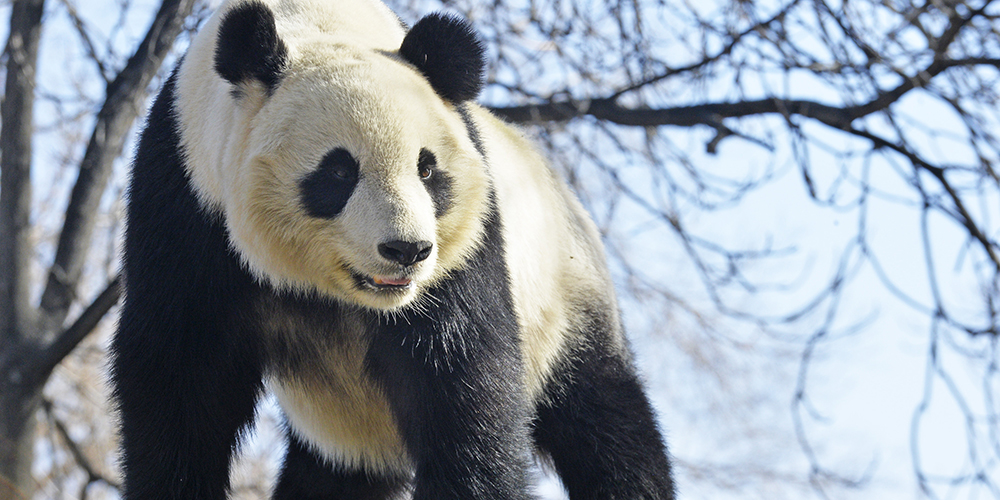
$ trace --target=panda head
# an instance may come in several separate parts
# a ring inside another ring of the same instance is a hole
[[[251,0],[228,7],[211,30],[215,35],[211,60],[183,63],[178,89],[188,173],[203,203],[224,217],[233,247],[255,276],[279,288],[319,293],[370,309],[393,310],[417,303],[429,287],[462,265],[481,240],[490,187],[484,162],[459,107],[477,96],[482,86],[483,51],[474,32],[463,20],[435,14],[422,19],[404,36],[393,38],[399,24],[383,29],[389,34],[365,44],[351,43],[335,33],[297,21],[283,27],[281,13],[257,0]],[[197,39],[187,58],[197,49]]]

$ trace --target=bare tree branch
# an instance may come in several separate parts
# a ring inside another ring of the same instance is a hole
[[[853,120],[885,109],[908,91],[927,84],[931,78],[952,67],[972,65],[988,65],[1000,68],[1000,59],[984,58],[972,58],[953,61],[936,61],[922,71],[899,86],[862,105],[838,107],[807,100],[764,99],[722,103],[712,103],[659,109],[645,108],[629,108],[619,105],[614,97],[580,101],[566,100],[506,107],[500,106],[490,107],[491,111],[511,122],[528,124],[546,122],[563,122],[582,117],[590,117],[619,125],[644,127],[708,125],[714,127],[724,118],[739,118],[765,114],[796,115],[813,119],[837,129],[848,130]]]
[[[121,281],[120,276],[114,278],[70,326],[61,332],[53,341],[37,354],[31,369],[37,384],[43,384],[53,370],[86,336],[90,334],[111,308],[118,303],[121,295]]]
[[[916,167],[930,173],[948,194],[954,206],[955,212],[946,212],[967,230],[972,237],[981,245],[993,264],[997,273],[1000,273],[1000,255],[996,252],[1000,246],[1000,242],[994,241],[984,234],[966,207],[962,198],[946,178],[946,169],[932,164],[904,146],[893,142],[869,132],[852,128],[846,130],[853,134],[870,140],[876,148],[885,148],[890,149],[905,157]]]
[[[85,49],[90,58],[96,66],[99,74],[105,81],[105,85],[111,84],[108,78],[109,71],[97,53],[95,45],[88,32],[84,22],[80,17],[75,6],[67,0],[61,0],[61,2],[66,9],[72,21],[74,27],[78,33]]]
[[[672,77],[699,70],[711,64],[719,62],[725,57],[730,55],[737,46],[742,42],[744,37],[759,30],[763,26],[767,26],[773,23],[781,22],[788,13],[799,4],[801,0],[792,0],[769,19],[751,26],[745,30],[735,34],[723,48],[713,55],[701,59],[685,66],[674,68],[670,68],[659,74],[619,90],[609,97],[610,100],[615,100],[626,93],[645,88]]]
[[[36,70],[44,0],[26,0],[13,3],[9,37],[4,51],[7,73],[3,101],[0,105],[0,383],[4,389],[0,391],[0,497],[15,497],[30,480],[30,461],[22,458],[31,453],[32,405],[38,401],[24,383],[21,354],[30,354],[35,348],[28,336],[35,319],[30,299],[31,257],[32,253],[30,215],[32,199],[30,173],[31,166]]]
[[[107,85],[106,98],[82,161],[40,307],[36,309],[32,306],[33,288],[30,283],[34,245],[31,238],[31,170],[36,67],[44,0],[26,0],[13,3],[10,35],[4,54],[7,76],[0,128],[0,498],[30,495],[35,486],[31,471],[36,411],[41,403],[41,389],[56,365],[87,335],[118,299],[120,287],[115,279],[68,329],[59,334],[76,294],[98,213],[98,204],[107,184],[114,160],[120,156],[126,136],[139,112],[148,87],[193,8],[194,0],[165,0],[146,35],[122,71]],[[90,44],[77,16],[71,14],[83,38]]]
[[[99,472],[92,462],[76,442],[71,437],[65,423],[54,414],[52,401],[44,399],[42,405],[50,423],[66,446],[69,450],[74,460],[87,475],[87,481],[81,486],[82,490],[79,496],[82,499],[86,498],[86,489],[92,484],[96,482],[102,482],[116,489],[120,490],[121,486],[119,482]]]
[[[183,21],[192,11],[195,0],[165,0],[156,15],[148,32],[125,67],[108,86],[106,101],[97,116],[97,122],[80,166],[80,173],[72,193],[57,248],[55,259],[48,273],[47,285],[41,299],[42,325],[43,331],[54,331],[61,326],[74,299],[89,246],[99,203],[111,172],[113,161],[120,156],[126,135],[141,110],[141,102],[151,81],[183,26]]]
[[[816,119],[835,128],[848,127],[853,118],[849,108],[840,108],[808,100],[765,99],[723,103],[715,103],[659,109],[641,108],[627,108],[610,99],[596,99],[587,101],[562,101],[506,107],[490,107],[491,111],[505,119],[517,123],[563,122],[582,117],[591,117],[619,125],[644,127],[709,125],[713,127],[725,118],[736,118],[766,114],[797,115]]]

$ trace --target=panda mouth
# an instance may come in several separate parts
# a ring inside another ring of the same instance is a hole
[[[360,286],[371,289],[381,291],[406,290],[412,286],[412,280],[405,277],[392,277],[383,275],[365,276],[352,271],[353,278]]]
[[[381,287],[403,288],[407,287],[411,284],[411,280],[407,278],[393,278],[386,276],[372,276],[369,280],[374,286]]]

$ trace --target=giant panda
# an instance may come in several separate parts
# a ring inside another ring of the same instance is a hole
[[[111,380],[120,417],[124,499],[225,499],[232,457],[264,391],[274,394],[287,424],[287,451],[272,493],[275,499],[531,499],[531,465],[538,456],[558,473],[571,499],[668,499],[674,496],[669,456],[625,339],[599,235],[584,209],[523,134],[474,103],[481,88],[485,51],[466,20],[432,13],[409,28],[378,0],[233,0],[223,4],[201,30],[155,100],[137,146],[128,190],[123,263],[125,297],[112,347]]]

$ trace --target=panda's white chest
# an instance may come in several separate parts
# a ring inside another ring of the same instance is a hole
[[[339,327],[301,319],[292,321],[286,316],[283,321],[277,321],[269,333],[271,341],[282,344],[281,351],[287,353],[287,360],[278,360],[268,380],[269,389],[275,394],[293,432],[316,451],[333,462],[349,469],[399,473],[410,470],[410,464],[390,407],[383,393],[365,372],[364,365],[367,343],[357,329]]]
[[[338,380],[326,377],[320,380],[272,379],[270,386],[285,413],[292,430],[316,451],[348,469],[398,473],[409,469],[409,463],[395,423],[385,398],[372,384],[361,377],[346,376]]]

